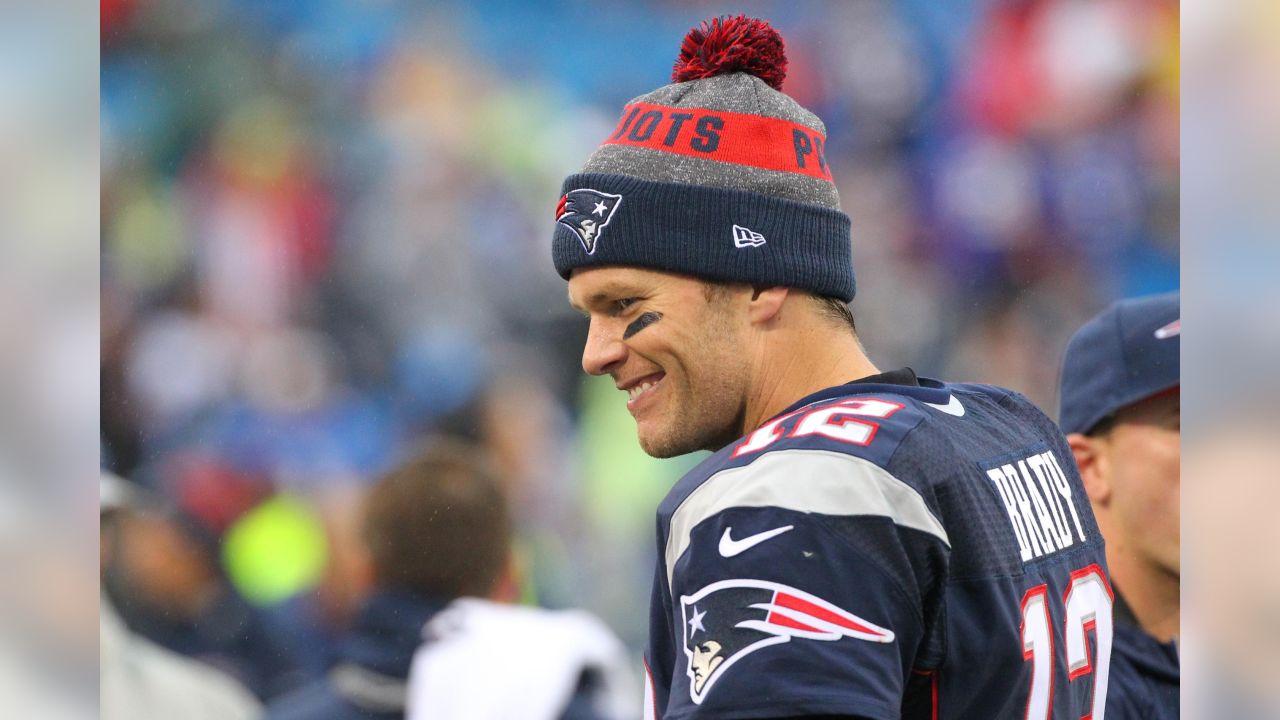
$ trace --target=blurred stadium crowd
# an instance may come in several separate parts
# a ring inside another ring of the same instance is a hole
[[[1058,362],[1067,338],[1085,319],[1116,298],[1179,287],[1178,4],[1139,0],[1025,0],[694,3],[346,0],[102,0],[102,433],[104,466],[146,487],[170,509],[104,582],[129,627],[171,649],[215,661],[266,699],[324,671],[334,636],[346,625],[365,590],[349,571],[356,501],[368,483],[434,434],[459,435],[487,446],[499,463],[514,502],[528,603],[592,608],[637,650],[644,633],[654,504],[691,461],[651,461],[637,448],[632,422],[610,382],[583,378],[578,361],[585,324],[569,307],[550,262],[551,219],[560,184],[608,133],[627,98],[666,81],[680,36],[701,17],[739,11],[771,19],[789,40],[788,93],[828,122],[827,150],[853,231],[859,331],[881,367],[912,366],[921,374],[1011,386],[1053,413]]]

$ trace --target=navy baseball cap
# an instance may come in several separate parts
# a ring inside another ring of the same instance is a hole
[[[1124,300],[1115,303],[1084,325],[1069,341],[1064,358],[1060,387],[1059,423],[1064,433],[1086,433],[1117,410],[1180,385],[1180,298],[1177,292]]]

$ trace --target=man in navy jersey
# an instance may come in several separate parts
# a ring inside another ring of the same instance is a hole
[[[1080,329],[1069,343],[1064,359],[1060,396],[1060,424],[1068,439],[1099,524],[1108,543],[1108,561],[1115,584],[1115,637],[1107,708],[1108,718],[1178,718],[1180,666],[1177,644],[1180,615],[1180,304],[1177,292],[1115,303]]]
[[[907,368],[882,373],[866,358],[846,305],[854,295],[849,218],[841,212],[826,153],[823,122],[781,92],[786,64],[780,36],[762,21],[741,17],[704,23],[686,38],[670,84],[630,102],[612,135],[562,187],[552,254],[573,305],[590,318],[582,365],[590,374],[611,376],[626,396],[644,450],[664,458],[704,449],[715,452],[678,482],[658,509],[657,552],[646,663],[645,718],[859,717],[864,718],[1103,718],[1111,640],[1112,602],[1102,541],[1066,442],[1054,423],[1018,394],[990,386],[949,384],[917,376]]]

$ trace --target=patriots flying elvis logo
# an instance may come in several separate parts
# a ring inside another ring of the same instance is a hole
[[[850,638],[879,643],[892,643],[896,637],[892,631],[876,625],[811,594],[783,584],[753,579],[732,579],[713,583],[693,594],[681,597],[686,655],[691,698],[695,704],[700,704],[717,680],[736,662],[752,652],[796,638],[824,641],[835,641]]]
[[[560,199],[556,214],[556,221],[572,230],[579,238],[587,254],[594,254],[599,239],[603,230],[609,223],[622,200],[622,195],[605,193],[592,189],[579,189],[568,192]]]

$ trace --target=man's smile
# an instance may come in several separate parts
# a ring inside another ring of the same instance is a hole
[[[619,383],[618,388],[629,393],[627,408],[634,413],[640,403],[653,394],[659,386],[666,373],[658,372],[636,378],[626,383]]]

